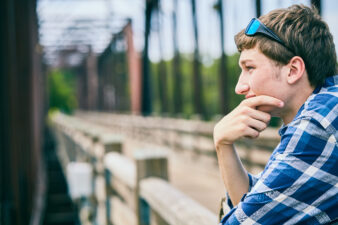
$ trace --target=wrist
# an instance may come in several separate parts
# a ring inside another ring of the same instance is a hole
[[[228,150],[229,149],[233,149],[233,143],[229,142],[222,142],[215,145],[216,151],[217,152],[223,152]]]

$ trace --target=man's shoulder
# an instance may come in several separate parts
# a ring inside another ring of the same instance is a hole
[[[282,138],[287,139],[292,137],[290,136],[294,136],[295,132],[300,135],[305,133],[312,136],[317,137],[323,140],[330,140],[334,139],[338,141],[338,76],[337,76],[329,82],[328,82],[319,89],[315,90],[313,94],[309,97],[302,107],[293,121],[287,126],[281,129],[280,132]]]
[[[311,109],[311,107],[322,109],[322,108],[326,108],[330,109],[335,107],[337,102],[338,102],[338,75],[327,78],[324,84],[320,88],[316,88],[314,92],[309,98],[306,103],[310,106],[309,109]]]
[[[323,126],[324,130],[330,126],[336,130],[338,129],[338,85],[330,85],[332,86],[322,87],[319,92],[315,93],[309,97],[309,99],[305,102],[303,111],[302,112],[300,118],[308,118],[312,120],[318,121],[319,124]]]

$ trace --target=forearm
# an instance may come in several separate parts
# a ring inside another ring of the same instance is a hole
[[[233,145],[223,145],[216,148],[220,171],[225,187],[232,201],[233,205],[237,205],[240,201],[243,195],[248,192],[249,188],[249,180],[247,172],[243,166],[235,149]]]
[[[284,103],[273,97],[261,95],[261,96],[254,97],[244,100],[231,112],[224,117],[215,125],[213,135],[214,143],[216,150],[221,174],[226,188],[231,198],[234,205],[238,204],[243,195],[249,191],[249,177],[240,160],[232,144],[237,140],[244,137],[253,138],[257,138],[260,132],[266,128],[271,118],[270,114],[266,112],[258,110],[257,107],[261,106],[282,107]]]

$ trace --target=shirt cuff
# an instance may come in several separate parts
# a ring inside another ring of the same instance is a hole
[[[228,193],[226,191],[226,195],[223,199],[222,197],[219,213],[219,220],[221,221],[222,218],[230,212],[233,207],[234,207],[230,197]],[[259,175],[255,176],[251,174],[248,173],[249,181],[249,188],[248,192],[250,192],[252,188],[256,183],[258,180]],[[241,200],[243,200],[246,196],[246,194],[244,194]]]
[[[259,180],[258,176],[260,175],[255,176],[249,173],[248,172],[249,182],[249,188],[248,192],[250,192],[252,188],[257,182]]]

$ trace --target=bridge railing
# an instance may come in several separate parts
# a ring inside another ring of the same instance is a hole
[[[200,159],[205,162],[209,162],[217,165],[217,161],[212,136],[215,122],[208,122],[196,120],[155,117],[145,117],[134,115],[119,114],[96,112],[78,112],[76,115],[80,118],[91,121],[106,127],[127,137],[144,142],[148,142],[167,147],[174,151],[183,152],[195,159]],[[253,173],[262,171],[273,150],[280,140],[276,129],[268,128],[261,133],[259,139],[242,139],[236,142],[237,151],[248,170]]]
[[[168,165],[166,153],[158,150],[146,149],[142,149],[136,150],[132,159],[127,157],[122,154],[122,149],[124,138],[103,126],[96,125],[85,120],[74,117],[70,117],[59,113],[57,116],[53,117],[51,125],[58,143],[58,154],[65,174],[67,170],[67,165],[71,162],[89,162],[93,167],[93,194],[86,197],[94,210],[83,209],[81,220],[85,223],[93,222],[93,218],[100,224],[113,224],[122,225],[135,224],[142,225],[146,224],[155,225],[169,224],[173,225],[186,224],[217,224],[217,216],[204,207],[181,192],[171,185],[168,180]]]

